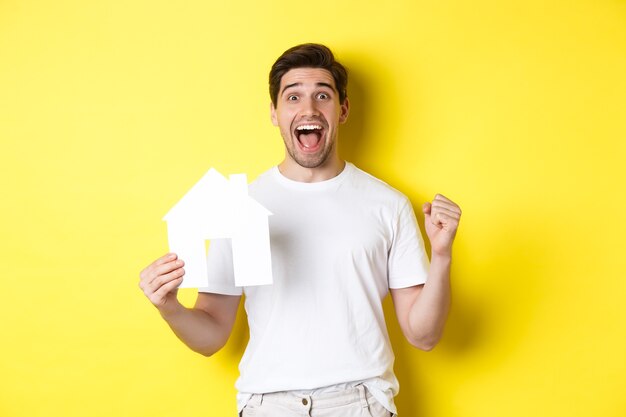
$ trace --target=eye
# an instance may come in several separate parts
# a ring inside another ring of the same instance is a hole
[[[299,98],[295,95],[289,95],[287,98],[288,101],[295,101]]]
[[[326,93],[319,93],[318,95],[318,99],[325,100],[329,99],[329,95]]]

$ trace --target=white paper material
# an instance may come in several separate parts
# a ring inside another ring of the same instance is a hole
[[[176,253],[185,263],[185,274],[180,288],[199,288],[207,286],[211,278],[207,274],[205,240],[230,238],[232,242],[235,286],[267,285],[272,283],[272,276],[268,218],[272,213],[248,195],[246,174],[234,174],[227,179],[212,167],[181,199],[163,218],[167,223],[169,247],[171,252]]]

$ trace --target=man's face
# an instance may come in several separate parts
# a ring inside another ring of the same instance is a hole
[[[331,158],[337,157],[337,149],[336,144],[339,124],[344,123],[348,115],[349,105],[347,97],[342,105],[331,72],[320,68],[294,68],[283,75],[276,104],[271,106],[271,118],[274,125],[279,127],[285,144],[288,157],[304,168],[315,168],[323,166]]]

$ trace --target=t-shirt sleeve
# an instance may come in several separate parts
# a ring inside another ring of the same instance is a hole
[[[234,272],[232,252],[232,243],[230,239],[215,239],[210,242],[207,258],[208,286],[197,289],[200,292],[205,292],[229,295],[241,295],[243,292],[241,287],[236,287],[234,283]]]
[[[388,261],[388,270],[389,288],[393,289],[402,288],[423,284],[426,283],[429,265],[429,260],[426,253],[422,236],[412,206],[406,197],[401,204],[394,223],[395,227],[393,241],[390,249]]]

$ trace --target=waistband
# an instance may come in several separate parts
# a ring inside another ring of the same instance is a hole
[[[355,387],[340,391],[309,395],[296,394],[290,391],[261,394],[253,394],[247,404],[260,406],[264,402],[280,405],[298,411],[308,411],[312,408],[317,409],[331,408],[349,404],[360,403],[363,408],[368,408],[369,402],[374,401],[373,397],[362,384]]]

